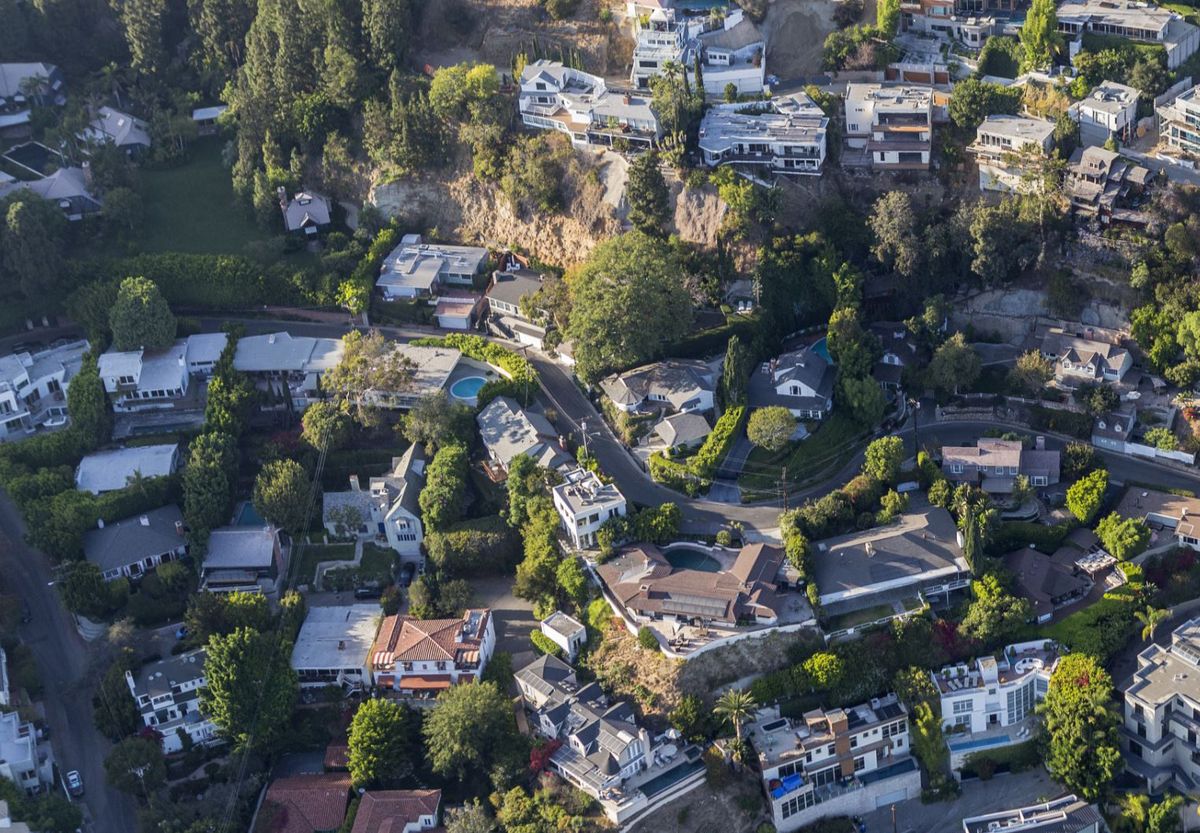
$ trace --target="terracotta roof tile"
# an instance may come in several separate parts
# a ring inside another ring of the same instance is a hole
[[[420,790],[366,791],[362,796],[351,833],[403,833],[407,824],[417,824],[422,815],[438,815],[442,791],[434,789]]]
[[[278,779],[270,785],[264,800],[264,810],[271,810],[265,815],[261,813],[257,833],[314,833],[337,830],[344,821],[352,781],[347,774],[307,774]]]
[[[463,618],[427,620],[420,620],[401,615],[388,617],[384,620],[372,652],[374,668],[390,668],[397,662],[446,661],[450,662],[469,661],[469,656],[473,651],[476,657],[481,646],[480,634],[486,631],[490,611],[484,610],[475,636],[464,639],[460,638],[464,623],[473,611],[467,611]]]

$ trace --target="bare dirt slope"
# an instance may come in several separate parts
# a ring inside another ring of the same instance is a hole
[[[837,0],[771,0],[763,25],[767,38],[767,72],[786,80],[802,77],[808,78],[821,72],[822,49],[826,37],[837,28],[833,21],[833,14],[838,5]],[[869,22],[875,19],[875,0],[867,0],[863,20]]]

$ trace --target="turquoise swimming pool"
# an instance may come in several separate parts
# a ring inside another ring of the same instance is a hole
[[[461,378],[453,384],[450,389],[451,395],[458,399],[466,401],[471,401],[475,399],[479,391],[486,383],[486,378],[475,376]]]
[[[266,525],[266,521],[261,516],[250,502],[246,501],[242,506],[239,512],[235,525],[240,526],[247,526],[260,527]]]
[[[832,363],[828,349],[826,337],[823,337],[814,343],[812,349],[827,362]]]

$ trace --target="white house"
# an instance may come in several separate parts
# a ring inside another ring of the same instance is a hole
[[[749,387],[749,402],[752,407],[783,406],[800,420],[823,420],[832,410],[835,373],[832,365],[812,345],[783,355],[762,365],[758,373],[753,374]]]
[[[100,376],[111,399],[114,410],[124,412],[167,408],[187,394],[189,383],[187,352],[187,341],[180,339],[164,350],[148,351],[141,348],[130,351],[109,350],[100,356],[98,362]]]
[[[686,68],[691,66],[691,51],[689,45],[689,28],[685,22],[680,20],[674,8],[657,8],[644,15],[637,14],[631,15],[635,44],[632,59],[630,82],[639,89],[647,89],[651,78],[661,74],[666,65],[673,62]]]
[[[389,616],[383,622],[372,650],[371,665],[375,685],[410,697],[431,698],[456,684],[480,680],[494,651],[496,639],[493,618],[489,609],[469,609],[459,619],[420,620],[404,615]]]
[[[384,299],[389,301],[434,296],[444,287],[472,287],[475,277],[482,272],[488,258],[487,248],[435,243],[423,243],[420,234],[408,234],[403,237],[400,244],[387,255],[382,263],[376,287]]]
[[[54,785],[54,760],[50,743],[39,743],[36,729],[32,723],[24,720],[19,712],[14,710],[0,714],[0,776],[13,782],[27,794],[32,795]]]
[[[561,648],[568,661],[574,661],[579,651],[587,643],[587,636],[586,627],[575,618],[561,611],[556,611],[548,617],[540,622],[539,628],[541,633]]]
[[[522,409],[516,401],[508,397],[495,397],[476,417],[481,439],[495,470],[505,473],[515,457],[523,454],[534,460],[539,466],[550,469],[563,469],[572,466],[573,460],[561,447],[557,433],[543,414]]]
[[[1173,10],[1136,0],[1068,0],[1059,5],[1056,14],[1059,32],[1075,37],[1085,32],[1119,37],[1139,42],[1160,45],[1165,49],[1168,69],[1176,69],[1200,47],[1200,29],[1184,20],[1183,16]]]
[[[1054,123],[1045,119],[1006,115],[988,115],[978,127],[975,141],[966,149],[975,156],[979,171],[979,186],[981,191],[1020,192],[1040,189],[1040,182],[1027,182],[1024,177],[1032,166],[1021,156],[1047,157],[1053,145]]]
[[[80,135],[84,140],[100,144],[111,144],[133,157],[139,156],[151,147],[151,139],[147,123],[131,115],[107,106],[103,106],[98,109],[96,117]]]
[[[1139,91],[1132,87],[1112,81],[1104,81],[1095,88],[1083,99],[1070,108],[1069,115],[1080,125],[1081,131],[1085,134],[1098,128],[1105,139],[1112,136],[1125,140],[1130,138],[1136,126]]]
[[[740,95],[757,95],[764,91],[766,41],[761,29],[736,6],[730,6],[719,29],[699,34],[696,39],[702,64],[702,72],[705,94],[713,96],[723,96],[728,85],[732,84]]]
[[[461,358],[461,351],[450,347],[417,345],[408,343],[395,343],[393,350],[413,372],[408,384],[401,390],[384,390],[373,388],[364,391],[364,399],[372,406],[387,409],[411,409],[423,398],[445,388]]]
[[[83,544],[85,559],[99,568],[106,582],[122,577],[137,579],[154,570],[163,563],[180,559],[188,553],[182,512],[174,504],[108,524],[100,520],[98,528],[84,533]]]
[[[615,485],[603,483],[595,473],[582,468],[566,473],[564,482],[552,488],[552,499],[564,528],[576,549],[589,549],[596,545],[595,534],[605,522],[614,517],[627,515],[627,505],[624,497]]]
[[[1065,331],[1061,328],[1053,328],[1042,338],[1041,353],[1054,364],[1055,381],[1060,387],[1073,388],[1082,382],[1087,383],[1102,382],[1119,383],[1132,366],[1133,360],[1130,351],[1121,346]]]
[[[661,135],[661,127],[646,95],[634,92],[622,93],[609,90],[603,78],[580,71],[546,59],[540,59],[525,66],[520,79],[519,110],[524,124],[529,127],[566,133],[575,147],[605,147],[643,149],[652,147]]]
[[[699,131],[699,146],[706,164],[713,167],[723,164],[743,165],[773,173],[819,175],[826,157],[826,137],[829,120],[815,103],[804,92],[770,99],[759,112],[746,112],[747,104],[725,104],[712,106],[706,112]]]
[[[1187,90],[1170,100],[1156,105],[1156,114],[1159,124],[1159,136],[1172,148],[1190,156],[1200,156],[1200,84]]]
[[[383,536],[390,547],[402,557],[412,560],[420,558],[423,529],[418,498],[425,482],[425,456],[422,448],[414,443],[401,457],[393,458],[391,471],[384,475],[370,478],[367,490],[362,490],[357,474],[350,477],[350,490],[345,492],[329,492],[324,494],[323,524],[331,534],[339,536],[354,535],[369,537]]]
[[[372,603],[340,606],[310,607],[293,646],[290,663],[297,676],[301,687],[322,687],[334,685],[352,689],[361,689],[371,684],[371,660],[373,647],[381,618],[380,606]]]
[[[927,170],[930,164],[933,124],[933,91],[931,87],[908,84],[902,85],[889,85],[873,83],[849,83],[845,95],[845,141],[850,148],[866,150],[875,170]]]
[[[160,444],[148,446],[139,446],[91,453],[82,458],[76,471],[75,480],[78,489],[96,494],[123,489],[137,476],[146,478],[168,476],[176,470],[179,456],[177,444]]]
[[[302,411],[310,404],[320,398],[320,376],[340,363],[344,347],[341,339],[290,335],[286,330],[276,333],[240,337],[237,342],[233,362],[235,369],[248,374],[261,386],[278,394],[290,396],[293,408]]]
[[[215,365],[223,353],[228,343],[228,336],[224,333],[200,333],[188,336],[186,340],[185,358],[189,374],[206,378],[212,375]]]
[[[145,726],[155,731],[160,737],[163,753],[171,754],[184,749],[183,735],[187,736],[192,744],[209,745],[220,742],[215,725],[199,709],[200,691],[207,686],[204,670],[206,650],[202,648],[166,659],[144,665],[136,675],[129,671],[125,673],[126,682]]]
[[[599,384],[604,393],[617,409],[629,414],[645,407],[664,407],[674,412],[709,412],[715,407],[716,372],[705,363],[697,360],[667,359],[604,378]]]
[[[0,440],[26,436],[41,427],[52,427],[65,424],[68,420],[66,394],[70,381],[80,371],[83,355],[90,349],[87,341],[76,341],[62,347],[33,353],[18,353],[0,358]]]
[[[1099,808],[1079,798],[1073,793],[1059,798],[1038,804],[964,818],[962,822],[962,833],[996,833],[1000,831],[1010,831],[1022,833],[1108,833],[1109,829]]]

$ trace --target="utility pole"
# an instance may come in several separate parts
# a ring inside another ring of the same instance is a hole
[[[893,829],[893,833],[897,833],[896,805],[893,803],[891,806],[892,823]]]
[[[580,425],[580,432],[582,436],[585,454],[585,457],[590,457],[590,453],[588,449],[588,437],[586,427],[586,420],[581,420]]]
[[[788,511],[788,500],[787,477],[787,467],[786,465],[781,468],[781,477],[778,483],[780,493],[783,503],[783,508],[784,512]]]

